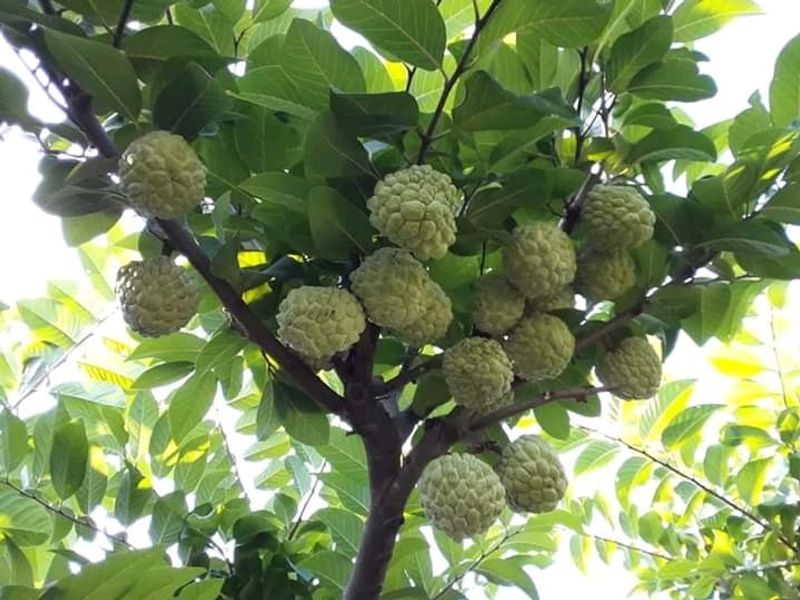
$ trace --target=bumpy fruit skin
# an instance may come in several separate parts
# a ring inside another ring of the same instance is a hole
[[[368,257],[351,275],[351,290],[362,302],[371,321],[380,326],[395,329],[402,328],[421,317],[421,301],[424,295],[429,276],[423,265],[407,251],[399,248],[381,248]]]
[[[140,261],[134,261],[122,267],[117,274],[116,291],[124,320],[131,329],[144,336],[155,337],[169,334],[179,330],[189,322],[196,312],[199,304],[199,292],[186,271],[174,263],[167,256],[160,256]]]
[[[636,271],[635,264],[628,251],[620,250],[608,253],[590,252],[582,253],[578,260],[578,268],[575,283],[575,289],[586,298],[593,301],[610,300],[616,299],[634,286],[636,281]]]
[[[485,532],[499,516],[505,506],[505,491],[498,476],[490,466],[474,456],[467,454],[453,454],[437,458],[426,467],[418,483],[418,487],[425,512],[433,525],[457,541]]]
[[[598,185],[590,191],[580,216],[581,228],[589,245],[598,250],[604,252],[620,249],[634,249],[652,237],[655,220],[655,215],[647,202],[635,188],[628,186]]]
[[[575,300],[575,294],[571,286],[567,286],[552,295],[531,300],[526,303],[526,309],[525,314],[529,316],[534,314],[543,313],[574,308]]]
[[[506,497],[509,504],[516,512],[544,513],[554,510],[565,493],[568,484],[563,466],[550,445],[536,435],[524,435],[505,447],[497,470],[502,483],[506,491]]]
[[[421,260],[442,258],[456,239],[455,215],[461,202],[461,194],[447,175],[436,171],[428,165],[416,165],[388,175],[376,185],[373,196],[367,201],[371,224],[394,243],[410,251]]]
[[[543,314],[524,317],[511,332],[504,345],[507,354],[514,364],[515,373],[526,380],[533,381],[555,378],[562,373],[571,360],[575,347],[575,339],[566,324],[555,316]]]
[[[144,216],[171,219],[186,215],[203,201],[205,186],[205,168],[190,145],[180,136],[164,131],[156,131],[144,135],[131,143],[122,156],[119,163],[119,172],[121,189],[134,209]]]
[[[640,337],[631,337],[623,340],[616,349],[606,354],[601,364],[596,367],[596,374],[605,387],[614,388],[612,393],[622,399],[648,399],[657,393],[661,382],[662,368],[661,360],[646,338]]]
[[[486,412],[499,403],[505,394],[509,393],[514,376],[512,364],[499,342],[481,337],[470,337],[462,340],[445,351],[443,359],[443,374],[455,402],[474,412]]]
[[[526,298],[531,299],[550,296],[574,280],[576,268],[576,254],[570,238],[554,224],[546,223],[533,223],[519,226],[513,232],[513,240],[503,248],[503,260],[507,278]]]
[[[452,304],[450,299],[436,282],[429,279],[424,288],[422,298],[420,302],[420,315],[417,319],[406,325],[395,330],[401,340],[408,345],[414,347],[421,347],[427,344],[436,342],[445,335],[453,318]]]
[[[304,357],[312,364],[320,365],[337,353],[346,350],[357,342],[366,325],[363,309],[356,298],[347,291],[331,287],[304,286],[292,290],[280,304],[277,316],[279,338],[291,348]]]
[[[497,273],[490,273],[481,277],[478,281],[474,317],[475,324],[478,329],[488,334],[498,336],[504,334],[514,326],[522,316],[525,308],[525,300],[521,293],[515,288],[501,275]]]

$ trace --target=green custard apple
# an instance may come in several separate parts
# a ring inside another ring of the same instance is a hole
[[[498,341],[480,337],[470,337],[462,340],[445,351],[443,359],[443,374],[455,402],[473,412],[482,413],[488,412],[494,407],[502,403],[504,396],[510,391],[514,376],[512,364]]]
[[[566,324],[558,318],[547,314],[539,314],[523,318],[511,332],[504,345],[507,354],[514,365],[515,373],[520,377],[529,381],[535,381],[554,378],[561,374],[569,364],[575,349],[575,339]]]
[[[518,226],[512,233],[512,240],[503,247],[503,261],[507,279],[529,300],[551,296],[558,292],[573,281],[576,269],[576,255],[571,239],[554,224],[541,222]]]
[[[543,513],[554,510],[564,495],[568,484],[564,468],[550,445],[538,436],[525,434],[504,448],[497,472],[505,489],[508,503],[517,512]]]
[[[609,252],[615,250],[629,250],[641,245],[652,237],[656,218],[648,203],[636,188],[630,186],[608,185],[597,185],[588,194],[579,221],[581,231],[590,246],[601,252]]]
[[[604,386],[613,388],[612,393],[622,399],[648,399],[657,393],[660,385],[662,373],[662,361],[645,337],[630,337],[623,340],[617,348],[607,353],[600,364],[596,368],[596,374]]]
[[[633,288],[636,282],[636,267],[633,259],[627,250],[619,250],[606,253],[602,253],[591,251],[583,253],[578,257],[578,268],[575,283],[575,288],[578,292],[591,301],[614,300]]]
[[[474,317],[475,325],[479,330],[491,335],[498,336],[503,335],[519,321],[523,314],[525,307],[525,300],[521,293],[514,287],[501,275],[497,273],[489,273],[478,279]]]

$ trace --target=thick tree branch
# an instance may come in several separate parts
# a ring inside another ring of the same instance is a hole
[[[599,176],[594,174],[589,174],[586,179],[578,190],[567,204],[564,218],[561,223],[561,230],[568,234],[572,234],[577,225],[583,205],[589,192],[600,180]]]
[[[224,280],[215,276],[212,272],[209,258],[198,245],[193,236],[176,221],[168,220],[156,220],[174,248],[184,255],[217,295],[226,309],[242,328],[247,338],[273,357],[297,386],[327,410],[340,416],[344,416],[342,399],[315,375],[302,359],[282,345],[274,335],[241,298],[238,292]],[[67,102],[67,115],[104,157],[113,158],[119,156],[119,151],[98,119],[93,109],[90,96],[71,80],[68,85],[58,84]],[[53,70],[40,56],[40,64]]]
[[[124,4],[121,10],[118,22],[114,33],[113,42],[113,47],[119,47],[123,38],[133,5],[136,0],[125,0]]]
[[[478,41],[479,35],[489,22],[503,0],[494,0],[483,16],[476,21],[473,33],[452,75],[446,80],[439,100],[426,130],[421,137],[421,144],[417,158],[417,163],[422,164],[435,139],[436,129],[443,115],[447,101],[458,80],[469,68],[472,52]]]
[[[580,426],[580,428],[589,433],[619,444],[631,451],[659,465],[680,478],[690,483],[729,508],[757,525],[766,531],[775,533],[783,544],[795,552],[800,552],[800,548],[768,522],[713,488],[708,484],[685,472],[665,460],[658,457],[647,450],[631,443],[622,438],[610,435],[588,427]]]

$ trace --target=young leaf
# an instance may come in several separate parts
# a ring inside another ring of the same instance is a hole
[[[53,439],[50,454],[50,473],[52,485],[61,499],[66,499],[73,495],[81,485],[86,473],[88,458],[89,447],[83,420],[75,419],[57,425],[53,435]]]
[[[786,127],[800,116],[800,34],[788,42],[779,55],[775,65],[775,72],[770,87],[770,111],[775,125],[779,127]]]
[[[761,14],[761,8],[752,0],[685,0],[676,9],[673,16],[675,27],[675,42],[690,42],[708,36],[722,28],[725,24],[736,17],[741,16]]]

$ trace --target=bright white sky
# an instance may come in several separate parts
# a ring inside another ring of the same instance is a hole
[[[37,144],[13,131],[0,140],[0,179],[3,183],[3,198],[0,213],[0,301],[10,304],[21,298],[34,297],[43,293],[47,280],[77,278],[81,270],[77,255],[63,244],[59,219],[43,213],[29,200],[38,180],[36,168],[39,157]],[[735,115],[746,107],[748,97],[758,88],[766,101],[775,57],[786,42],[800,31],[800,0],[761,0],[765,15],[742,19],[728,26],[721,33],[697,42],[697,49],[707,54],[711,61],[703,66],[703,71],[713,76],[719,88],[719,94],[714,99],[682,106],[701,127]],[[611,600],[626,597],[634,579],[621,568],[606,568],[597,561],[589,576],[581,576],[574,567],[566,546],[557,561],[558,567],[534,573],[541,598],[545,600],[560,598],[595,597]],[[13,71],[30,86],[30,112],[46,121],[60,120],[59,113],[37,86],[6,43],[0,38],[0,65]],[[692,378],[707,374],[707,367],[697,368],[706,362],[689,343],[685,349],[674,354],[666,366],[671,379]],[[575,483],[578,492],[591,495],[593,482],[589,479]],[[507,600],[522,599],[525,595],[506,589],[497,597]],[[318,0],[295,1],[295,6],[319,6]]]

